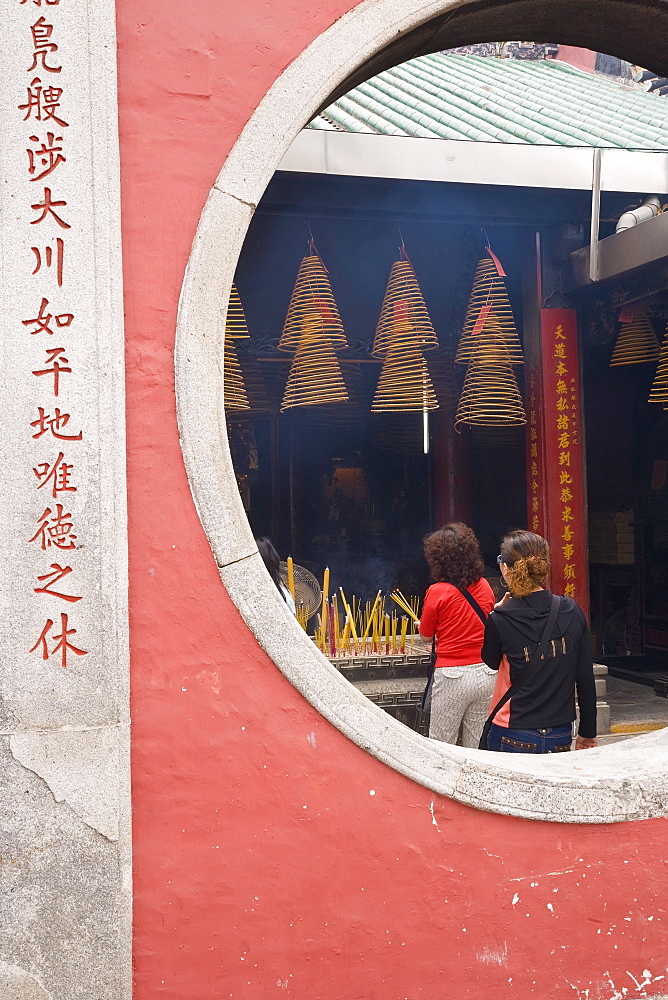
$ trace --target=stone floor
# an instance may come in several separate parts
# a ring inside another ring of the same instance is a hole
[[[603,745],[629,738],[640,733],[668,726],[668,698],[657,696],[651,686],[614,677],[608,676],[606,700],[611,708],[610,736],[599,737],[599,744]]]

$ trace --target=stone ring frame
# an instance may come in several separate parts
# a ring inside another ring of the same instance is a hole
[[[436,792],[477,808],[530,819],[577,823],[609,823],[668,815],[668,729],[605,748],[551,757],[507,756],[466,749],[426,739],[396,721],[358,692],[321,654],[287,610],[261,561],[241,502],[229,452],[222,389],[223,346],[227,305],[238,257],[255,207],[289,146],[304,125],[351,76],[385,48],[434,19],[468,6],[460,0],[364,0],[324,32],[285,70],[261,102],[233,148],[206,201],[184,278],[177,325],[176,372],[178,419],[184,457],[194,499],[228,593],[258,641],[282,673],[323,716],[360,747],[414,781]]]

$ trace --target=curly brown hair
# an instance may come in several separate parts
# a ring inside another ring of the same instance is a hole
[[[466,588],[482,577],[484,566],[477,539],[471,528],[460,522],[451,522],[424,537],[424,551],[433,581],[450,583],[458,587]]]
[[[537,588],[541,588],[544,584],[550,568],[550,556],[548,542],[541,536],[525,530],[516,530],[506,535],[502,541],[500,554],[508,569],[507,578],[508,587],[512,596],[519,597],[527,596]]]

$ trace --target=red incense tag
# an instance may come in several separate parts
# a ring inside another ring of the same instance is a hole
[[[478,335],[484,327],[492,308],[491,304],[486,304],[481,310],[477,318],[471,334],[473,336]]]
[[[497,272],[500,277],[506,277],[506,273],[503,268],[499,260],[492,250],[487,246],[487,251],[492,259],[496,268]]]
[[[621,323],[627,323],[632,322],[635,316],[636,309],[635,305],[630,304],[622,307],[618,316],[618,321]]]
[[[408,302],[405,300],[399,300],[394,303],[394,318],[395,322],[406,323],[408,322]]]

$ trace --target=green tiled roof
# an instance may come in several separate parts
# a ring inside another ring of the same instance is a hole
[[[668,149],[668,99],[601,76],[593,75],[552,60],[534,61],[439,53],[416,58],[382,73],[350,91],[326,109],[310,123],[310,128],[391,135],[495,142],[644,149]]]

